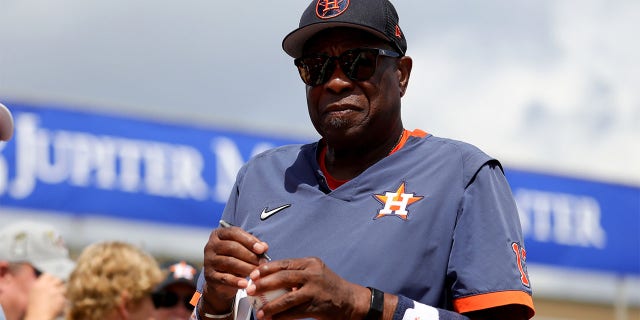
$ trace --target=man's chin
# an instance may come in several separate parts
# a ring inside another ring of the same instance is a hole
[[[329,118],[328,127],[331,130],[343,130],[349,128],[350,123],[347,119],[339,117],[334,117],[330,119]]]

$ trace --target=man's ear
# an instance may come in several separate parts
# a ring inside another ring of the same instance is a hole
[[[130,296],[127,291],[123,291],[120,295],[120,298],[118,304],[117,303],[116,308],[117,314],[121,317],[119,318],[124,320],[129,319],[129,312],[127,308],[130,303]]]
[[[404,56],[398,59],[398,69],[397,71],[400,88],[401,97],[402,95],[403,97],[407,89],[412,68],[412,58],[408,56]]]

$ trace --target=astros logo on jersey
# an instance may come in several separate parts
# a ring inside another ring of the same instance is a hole
[[[321,19],[327,19],[335,17],[345,12],[349,5],[350,1],[348,0],[318,0],[316,4],[316,15]]]
[[[528,275],[526,267],[526,250],[522,247],[520,243],[514,241],[511,246],[513,251],[516,256],[516,263],[520,273],[521,277],[521,281],[523,285],[529,288],[530,284]]]
[[[384,206],[373,219],[376,219],[385,216],[396,216],[404,220],[407,220],[409,211],[408,213],[407,207],[412,204],[424,198],[423,196],[416,196],[412,193],[405,193],[405,182],[403,181],[395,192],[387,192],[383,195],[377,194],[373,197],[384,205]]]

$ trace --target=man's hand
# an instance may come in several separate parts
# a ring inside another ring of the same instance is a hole
[[[217,228],[210,235],[204,251],[204,275],[206,283],[203,289],[202,298],[207,306],[205,311],[209,313],[222,314],[229,312],[237,290],[246,287],[248,282],[246,278],[260,263],[258,255],[267,251],[268,245],[257,238],[238,227],[231,227],[227,228]]]
[[[35,281],[29,293],[29,298],[26,313],[24,320],[45,320],[56,319],[62,312],[65,306],[66,301],[65,294],[66,289],[63,281],[49,274],[44,273]]]
[[[276,317],[280,319],[295,319],[304,318],[327,319],[361,319],[368,312],[370,301],[370,291],[365,287],[351,283],[340,277],[331,270],[319,258],[304,258],[300,259],[288,259],[274,261],[261,265],[250,274],[253,284],[247,288],[247,295],[255,295],[280,288],[291,289],[291,291],[264,305],[256,314],[259,319],[270,319]]]

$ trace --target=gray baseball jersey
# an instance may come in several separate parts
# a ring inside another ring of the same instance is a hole
[[[499,162],[470,144],[437,137],[417,130],[409,133],[397,150],[332,191],[326,181],[327,177],[317,160],[323,146],[322,141],[304,145],[292,145],[272,149],[254,157],[240,170],[222,218],[239,226],[268,243],[270,258],[277,259],[316,256],[323,260],[332,270],[349,281],[406,297],[423,304],[460,313],[509,304],[525,305],[534,313],[525,261],[526,256],[516,206]]]

